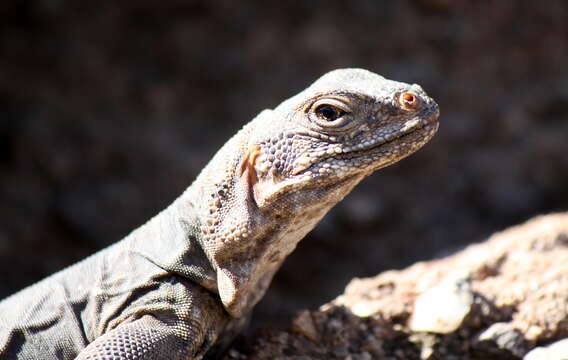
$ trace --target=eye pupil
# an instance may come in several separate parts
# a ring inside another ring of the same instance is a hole
[[[338,118],[342,115],[342,112],[338,109],[330,105],[322,105],[316,109],[317,116],[325,120],[330,121],[336,120]]]

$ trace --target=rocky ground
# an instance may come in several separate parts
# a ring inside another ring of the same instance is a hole
[[[555,360],[568,359],[568,213],[538,217],[526,223],[496,234],[487,240],[450,256],[431,261],[418,263],[404,270],[386,272],[371,278],[352,280],[342,295],[317,310],[300,312],[291,320],[288,331],[265,330],[240,341],[241,345],[232,349],[226,359],[451,359],[496,359]]]
[[[328,70],[339,67],[363,67],[397,80],[420,83],[441,105],[441,128],[435,139],[416,155],[367,179],[305,239],[279,272],[263,302],[256,309],[255,325],[286,323],[298,309],[313,309],[337,296],[352,277],[369,276],[452,252],[501,229],[543,213],[568,209],[568,71],[568,2],[562,1],[505,0],[501,1],[387,0],[253,2],[177,0],[141,1],[1,0],[0,5],[0,253],[0,298],[5,296],[116,241],[161,210],[186,188],[215,151],[238,129],[263,108],[274,106]]]

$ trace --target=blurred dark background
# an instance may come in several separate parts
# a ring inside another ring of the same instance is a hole
[[[256,324],[277,323],[300,308],[314,308],[341,293],[349,278],[366,276],[449,253],[505,227],[543,213],[568,209],[568,1],[461,1],[457,0],[385,1],[362,0],[254,2],[165,0],[149,1],[2,0],[0,4],[0,295],[1,298],[122,238],[177,197],[224,142],[260,110],[272,107],[305,87],[323,73],[338,67],[363,67],[394,79],[421,84],[438,102],[442,112],[440,132],[432,142],[414,156],[367,179],[304,240],[279,273],[256,313]]]

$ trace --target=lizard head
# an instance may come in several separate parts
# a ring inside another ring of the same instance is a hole
[[[429,141],[438,130],[439,107],[419,86],[388,80],[374,73],[360,69],[339,69],[326,74],[301,93],[287,100],[264,116],[267,122],[254,133],[255,145],[247,160],[254,166],[255,198],[260,207],[270,203],[287,192],[293,191],[297,188],[316,187],[321,188],[353,178],[362,178],[415,152]]]
[[[438,106],[419,86],[392,81],[365,70],[357,69],[344,69],[330,72],[319,79],[309,87],[272,110],[264,110],[223,147],[191,188],[199,191],[199,196],[205,197],[207,205],[201,218],[201,241],[204,250],[217,272],[217,282],[220,298],[229,313],[237,317],[252,308],[265,292],[275,271],[296,245],[338,201],[348,194],[359,181],[376,170],[389,165],[415,152],[432,138],[438,127]]]

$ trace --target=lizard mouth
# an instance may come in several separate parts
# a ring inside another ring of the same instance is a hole
[[[390,145],[398,144],[415,145],[416,150],[430,140],[436,133],[439,125],[438,118],[439,114],[437,110],[426,120],[408,129],[392,135],[381,138],[376,141],[370,143],[364,142],[347,149],[342,153],[335,157],[341,159],[359,157],[363,153],[371,153],[380,152]]]
[[[438,129],[439,123],[436,116],[430,120],[416,127],[402,133],[392,139],[381,144],[377,144],[376,148],[394,142],[402,142],[415,136],[422,134],[427,134],[420,142],[426,142],[430,140],[434,135]]]

